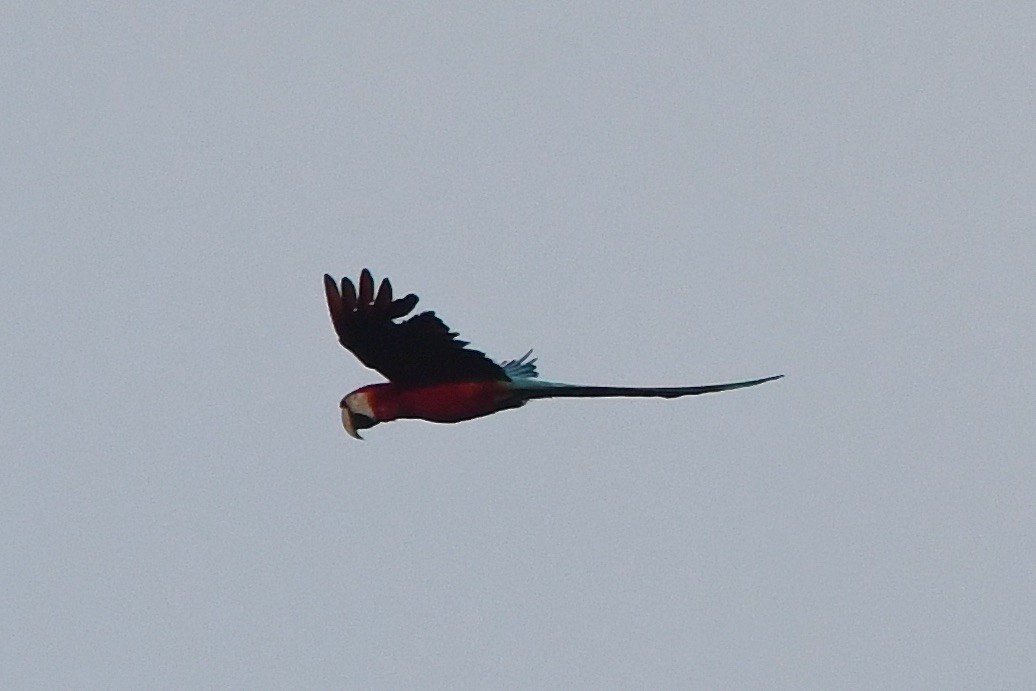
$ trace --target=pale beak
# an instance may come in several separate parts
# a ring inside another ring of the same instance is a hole
[[[353,420],[352,414],[347,406],[342,406],[341,411],[342,423],[347,433],[352,437],[356,439],[363,439],[358,433]]]

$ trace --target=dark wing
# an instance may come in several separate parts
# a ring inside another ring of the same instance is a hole
[[[379,372],[393,383],[410,386],[462,381],[508,380],[504,370],[481,352],[465,348],[467,342],[459,340],[433,312],[424,312],[399,323],[393,321],[412,312],[419,298],[413,294],[394,300],[388,279],[383,280],[375,295],[373,277],[365,268],[361,273],[358,289],[347,277],[341,280],[341,291],[331,275],[324,274],[324,285],[332,323],[342,345],[355,354],[363,364]]]

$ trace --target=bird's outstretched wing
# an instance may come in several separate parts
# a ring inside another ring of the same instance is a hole
[[[465,347],[468,343],[460,340],[433,312],[424,312],[401,322],[394,321],[412,312],[419,299],[414,293],[393,300],[391,285],[386,277],[375,294],[373,276],[364,268],[356,287],[348,277],[341,280],[341,290],[330,275],[324,274],[324,284],[331,320],[342,345],[355,354],[363,364],[379,372],[392,382],[404,386],[416,386],[459,381],[508,380],[504,370],[483,353]]]

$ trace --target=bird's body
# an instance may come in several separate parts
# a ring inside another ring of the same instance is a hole
[[[431,312],[422,313],[400,323],[395,320],[411,312],[419,299],[413,293],[395,301],[387,278],[375,294],[372,275],[365,269],[361,274],[358,290],[347,277],[341,281],[341,291],[333,278],[325,274],[324,283],[331,319],[341,343],[368,366],[384,374],[390,382],[364,386],[348,394],[340,403],[343,424],[350,435],[359,438],[357,431],[382,422],[408,418],[444,423],[461,422],[519,406],[536,398],[635,397],[672,398],[742,388],[777,379],[780,375],[742,382],[688,387],[620,387],[575,385],[541,381],[530,352],[518,359],[497,364],[480,352],[470,349]]]
[[[508,401],[516,401],[508,382],[491,381],[452,382],[414,387],[401,387],[391,383],[367,385],[350,394],[370,408],[376,421],[384,422],[400,419],[420,419],[428,421],[445,423],[458,422],[484,416],[500,410],[522,404],[521,401],[507,406]]]

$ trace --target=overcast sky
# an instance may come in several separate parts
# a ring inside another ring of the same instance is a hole
[[[54,688],[603,688],[1031,688],[1036,682],[1036,280],[1036,5],[1028,3],[791,3],[739,3],[312,3],[6,3],[0,13],[0,288],[2,292],[0,571],[0,686]],[[339,424],[338,399],[379,378],[337,345],[322,296],[321,274],[356,275],[367,266],[498,360],[535,348],[544,378],[585,384],[690,385],[785,374],[787,378],[757,388],[680,400],[535,401],[523,409],[453,426],[399,421],[350,440]]]

